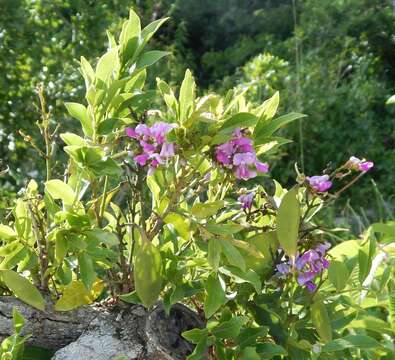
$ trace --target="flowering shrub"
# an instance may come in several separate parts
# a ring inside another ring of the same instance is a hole
[[[287,191],[274,181],[275,192],[263,187],[262,177],[267,175],[271,150],[288,142],[274,135],[278,129],[304,115],[295,113],[275,117],[279,100],[278,93],[257,108],[247,102],[241,94],[230,93],[225,99],[213,93],[196,98],[194,77],[188,70],[177,95],[162,79],[157,79],[157,93],[144,88],[147,68],[167,54],[156,50],[145,51],[145,46],[164,20],[157,20],[142,29],[137,15],[132,10],[117,40],[109,33],[109,49],[93,68],[85,58],[81,58],[81,69],[86,85],[85,104],[66,103],[69,115],[80,122],[83,134],[63,133],[64,151],[69,157],[64,178],[55,178],[53,168],[56,133],[42,97],[42,120],[39,124],[47,148],[42,153],[47,166],[47,180],[43,185],[31,180],[20,194],[6,224],[0,225],[0,280],[4,294],[11,293],[30,305],[42,310],[48,305],[42,293],[48,294],[57,311],[67,311],[95,301],[99,297],[153,307],[160,298],[167,312],[177,302],[188,304],[200,314],[206,325],[203,329],[192,329],[184,333],[184,338],[197,345],[189,360],[203,358],[207,352],[214,359],[257,359],[276,358],[299,359],[351,358],[384,359],[393,355],[392,337],[394,329],[387,318],[394,315],[393,276],[393,239],[376,237],[379,231],[393,231],[393,225],[378,225],[367,232],[362,239],[336,244],[328,229],[323,229],[314,222],[315,213],[335,200],[374,165],[364,160],[350,160],[335,170],[326,169],[324,174],[308,177],[299,172],[294,186]],[[155,109],[159,97],[164,103]]]

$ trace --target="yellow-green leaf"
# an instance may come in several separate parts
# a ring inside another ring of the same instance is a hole
[[[321,299],[317,299],[313,304],[310,309],[312,321],[320,338],[325,342],[328,342],[332,340],[332,331],[330,319],[326,307]]]
[[[24,302],[42,311],[46,310],[45,309],[45,301],[43,297],[36,287],[27,279],[23,277],[14,271],[10,270],[0,270],[0,279],[13,293],[17,297]]]
[[[6,225],[0,224],[0,240],[7,241],[12,239],[16,237],[16,232],[10,227]]]
[[[297,187],[295,187],[287,192],[284,196],[282,200],[278,211],[277,222],[277,236],[280,244],[288,256],[295,256],[297,249],[297,245],[298,235],[300,220],[300,206],[299,202],[297,198],[298,191]]]
[[[134,262],[134,282],[136,291],[143,304],[147,307],[154,305],[158,298],[162,287],[162,261],[160,253],[156,247],[151,243],[145,240],[136,254]]]
[[[222,200],[218,201],[217,201],[209,203],[198,203],[192,206],[191,212],[196,218],[200,219],[204,219],[216,214],[224,205],[224,203]]]
[[[99,296],[103,289],[103,281],[96,281],[93,285],[91,291],[88,291],[82,281],[78,281],[74,280],[64,288],[63,293],[59,300],[55,303],[55,311],[68,311],[72,310],[81,306],[90,304]]]
[[[53,199],[61,199],[65,205],[72,205],[74,201],[75,197],[75,194],[72,188],[67,184],[60,180],[56,179],[52,180],[50,180],[45,183],[45,187],[46,191],[50,194]]]

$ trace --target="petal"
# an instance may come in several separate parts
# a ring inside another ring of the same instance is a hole
[[[141,155],[136,155],[134,158],[134,159],[140,166],[144,166],[147,162],[149,158],[149,155],[147,154],[139,154]]]
[[[374,163],[370,161],[366,161],[361,163],[358,165],[359,170],[363,172],[366,172],[370,170],[374,167]]]
[[[144,124],[140,124],[136,126],[135,131],[138,135],[152,136],[151,135],[150,130],[148,126]]]
[[[151,144],[146,142],[146,141],[141,140],[140,143],[140,144],[142,147],[144,152],[149,153],[154,152],[156,148],[155,146]]]
[[[135,130],[133,128],[127,127],[125,130],[126,135],[129,137],[134,138],[138,138],[139,136]]]
[[[261,163],[263,162],[256,161],[255,164],[257,171],[261,172],[266,173],[269,171],[269,165],[266,163]]]
[[[246,164],[254,164],[256,160],[256,156],[255,153],[249,152],[245,152],[247,153],[238,153],[234,155],[233,160],[233,164],[237,166],[237,165]]]
[[[172,143],[165,143],[167,142],[163,143],[162,148],[160,154],[160,156],[165,157],[169,157],[174,156],[174,144]]]

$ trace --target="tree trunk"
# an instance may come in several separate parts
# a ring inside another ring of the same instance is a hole
[[[32,334],[28,344],[44,348],[57,350],[53,360],[107,360],[114,359],[181,360],[186,358],[192,351],[194,346],[181,337],[181,332],[197,327],[202,327],[203,323],[196,313],[183,305],[177,304],[172,307],[169,316],[166,315],[162,305],[158,305],[151,311],[147,311],[144,307],[137,305],[119,304],[110,308],[98,305],[86,306],[70,312],[56,312],[51,308],[45,312],[41,312],[12,297],[0,297],[0,340],[12,334],[12,310],[15,306],[26,319],[24,334]]]

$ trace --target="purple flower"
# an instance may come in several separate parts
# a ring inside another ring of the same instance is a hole
[[[308,290],[312,292],[316,289],[316,285],[314,283],[314,279],[322,273],[326,269],[329,267],[329,261],[325,258],[326,252],[329,249],[330,245],[329,243],[319,243],[314,249],[310,249],[299,255],[296,258],[294,271],[296,272],[297,282],[300,286],[305,286]],[[291,266],[290,261],[276,265],[276,270],[281,274],[280,278],[286,276],[291,273]]]
[[[305,284],[306,288],[311,292],[315,291],[317,287],[313,282],[309,281],[306,283]]]
[[[167,142],[163,143],[162,148],[160,154],[160,156],[165,157],[170,157],[174,156],[174,144],[172,143],[165,143]]]
[[[144,166],[147,162],[149,158],[149,155],[147,154],[139,154],[141,155],[136,155],[134,158],[134,159],[139,165]]]
[[[224,152],[220,150],[217,150],[216,155],[216,160],[223,165],[227,165],[231,164],[231,160],[230,156],[229,156]]]
[[[157,144],[162,144],[165,140],[165,136],[174,128],[178,126],[175,124],[171,124],[163,122],[156,122],[150,129],[151,136],[155,138]]]
[[[251,209],[254,196],[255,196],[255,193],[253,192],[247,194],[243,194],[238,197],[238,201],[242,204],[242,209],[246,210],[247,209]]]
[[[316,274],[316,272],[312,271],[306,271],[308,272],[300,273],[299,274],[297,278],[297,281],[300,286],[304,285],[308,282],[309,282],[315,278]]]
[[[257,159],[252,140],[244,135],[240,129],[236,129],[233,134],[233,138],[230,140],[216,147],[215,156],[216,161],[224,167],[229,169],[233,169],[236,178],[240,179],[247,180],[256,176],[258,172],[267,173],[269,169],[268,165],[259,161]]]
[[[240,164],[236,169],[235,174],[236,178],[244,180],[249,180],[247,179],[253,178],[257,175],[255,171],[250,169],[249,167],[244,164]]]
[[[133,129],[129,127],[128,126],[125,130],[127,136],[133,138],[137,139],[139,136],[134,129]]]
[[[269,170],[269,165],[266,163],[261,163],[263,162],[256,161],[255,163],[256,169],[260,172],[267,173]]]
[[[248,165],[255,164],[256,160],[256,156],[255,153],[249,152],[245,153],[238,153],[234,155],[233,160],[233,164],[237,166],[238,165]]]
[[[158,122],[149,127],[145,124],[138,124],[135,129],[129,128],[125,128],[126,135],[139,141],[142,152],[134,157],[134,160],[141,166],[149,165],[148,175],[152,174],[159,165],[165,164],[167,158],[174,156],[175,152],[174,147],[174,143],[168,142],[166,140],[166,136],[170,131],[176,127],[176,125],[163,122]]]
[[[312,188],[319,192],[324,192],[328,190],[332,185],[332,183],[333,182],[329,181],[329,176],[327,175],[321,175],[323,176],[318,176],[306,177],[307,180]]]
[[[367,172],[368,171],[374,167],[374,163],[370,161],[363,161],[365,162],[361,162],[358,166],[359,170],[363,172]]]
[[[366,172],[370,170],[374,167],[374,163],[371,161],[367,161],[364,159],[362,160],[354,156],[351,156],[346,164],[347,167],[349,168],[363,172]]]
[[[276,268],[279,273],[284,274],[289,274],[291,272],[290,265],[285,263],[281,263],[277,265],[276,264]]]

